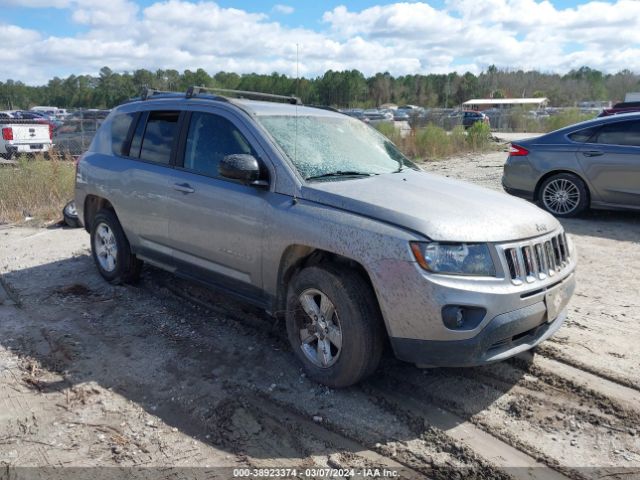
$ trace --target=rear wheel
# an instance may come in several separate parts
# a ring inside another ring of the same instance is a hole
[[[375,371],[379,363],[384,345],[384,329],[376,298],[369,284],[357,273],[332,267],[308,267],[299,272],[292,281],[288,289],[286,321],[288,337],[293,349],[309,378],[331,387],[341,388],[355,384]]]
[[[114,212],[110,210],[103,209],[98,212],[94,219],[90,234],[92,255],[99,272],[103,278],[113,284],[129,283],[137,281],[140,275],[142,264],[131,251],[129,243]]]
[[[540,187],[539,196],[540,203],[544,209],[558,217],[573,217],[583,212],[588,206],[588,191],[586,186],[582,180],[576,175],[568,173],[562,173],[547,178]]]

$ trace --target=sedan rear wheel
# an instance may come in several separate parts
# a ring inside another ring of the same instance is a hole
[[[584,211],[588,205],[588,193],[585,184],[580,178],[575,175],[566,173],[562,173],[551,177],[545,180],[540,189],[539,199],[544,209],[558,217],[570,217],[575,216]]]

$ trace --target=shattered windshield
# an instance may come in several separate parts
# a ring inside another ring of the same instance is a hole
[[[279,116],[265,115],[258,118],[291,160],[301,176],[308,180],[332,179],[374,175],[399,171],[406,167],[413,168],[413,164],[403,156],[389,140],[372,128],[360,121],[349,117],[319,116]]]

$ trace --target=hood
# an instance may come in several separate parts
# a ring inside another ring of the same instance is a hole
[[[303,186],[301,193],[302,198],[400,226],[420,233],[435,241],[468,242],[507,242],[537,236],[555,230],[560,224],[555,218],[529,202],[498,192],[460,181],[420,171],[408,170],[402,172],[355,179],[315,182]]]

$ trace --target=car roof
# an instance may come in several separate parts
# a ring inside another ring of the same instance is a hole
[[[229,99],[230,103],[234,104],[242,108],[249,113],[259,116],[289,116],[293,115],[308,116],[344,117],[344,114],[323,108],[300,105],[294,105],[286,103],[241,99]]]
[[[252,116],[307,116],[344,118],[346,114],[330,109],[319,107],[273,101],[256,100],[241,98],[233,98],[207,94],[201,94],[188,98],[181,94],[168,94],[166,95],[157,95],[146,99],[135,99],[125,104],[137,103],[140,106],[157,104],[167,102],[181,102],[188,103],[192,102],[205,103],[234,105]]]

